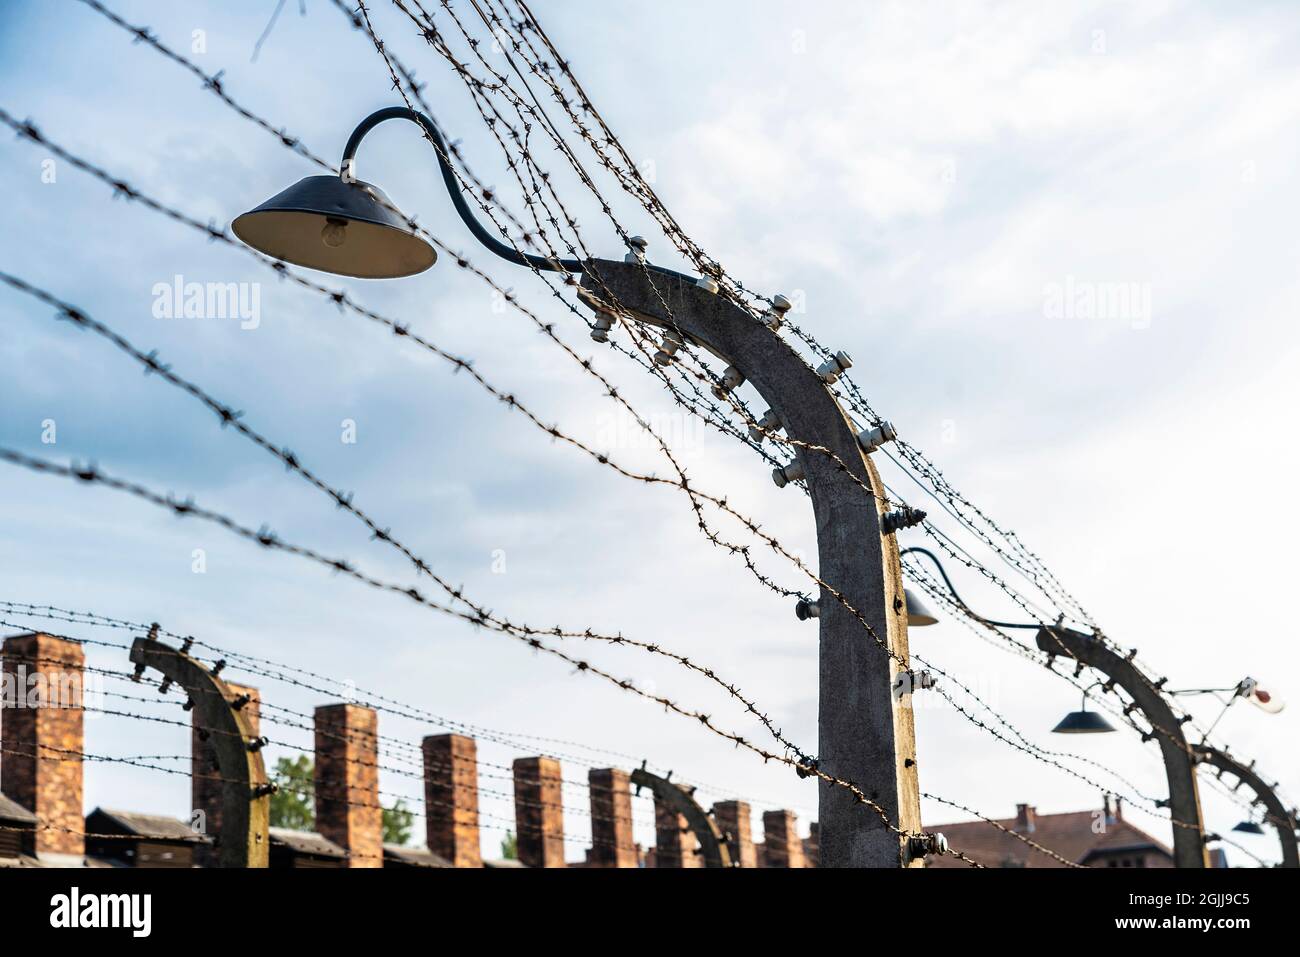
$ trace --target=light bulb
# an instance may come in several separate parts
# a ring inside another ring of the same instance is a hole
[[[322,242],[327,246],[334,248],[342,246],[346,239],[346,223],[338,220],[328,220],[321,233]]]

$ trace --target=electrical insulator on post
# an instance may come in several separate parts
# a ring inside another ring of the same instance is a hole
[[[720,382],[713,387],[713,393],[719,400],[744,383],[745,377],[733,364],[725,370]]]
[[[929,690],[937,687],[937,680],[931,672],[923,670],[919,671],[904,670],[897,673],[894,680],[893,688],[895,697],[900,699],[904,696],[913,694],[917,691]]]
[[[837,351],[833,356],[829,358],[818,367],[817,374],[828,384],[835,384],[842,374],[853,366],[851,357],[845,351]]]
[[[614,327],[615,318],[612,313],[602,311],[597,313],[590,335],[593,340],[599,342],[604,343],[609,341],[609,332]]]
[[[749,436],[756,441],[761,441],[766,434],[779,431],[783,428],[781,421],[774,411],[769,408],[755,425],[749,426]]]
[[[631,236],[628,241],[629,251],[625,254],[624,261],[630,264],[644,264],[646,261],[646,251],[648,244],[646,240],[640,236]]]
[[[931,855],[942,855],[947,853],[949,846],[945,836],[941,833],[913,835],[908,837],[907,842],[908,857],[913,860]]]
[[[870,454],[882,445],[897,438],[897,433],[892,423],[883,419],[878,426],[861,431],[857,437],[858,442],[864,452]]]
[[[719,286],[715,279],[708,276],[700,276],[696,282],[696,286],[706,291],[711,294],[716,295],[719,291]]]
[[[800,600],[796,605],[795,609],[796,617],[802,621],[820,617],[819,603],[805,600]]]
[[[805,477],[802,465],[796,458],[783,467],[772,470],[772,479],[778,488],[783,488],[790,482],[799,480]]]
[[[667,330],[664,335],[659,349],[654,356],[654,362],[661,366],[667,366],[672,362],[676,353],[683,344],[680,334],[675,330]]]
[[[781,327],[786,314],[792,307],[792,303],[784,296],[780,294],[775,294],[772,299],[769,307],[760,318],[763,323],[771,330],[776,331]]]
[[[906,505],[899,509],[885,513],[881,518],[881,528],[883,534],[890,534],[902,529],[917,525],[926,518],[926,512]]]

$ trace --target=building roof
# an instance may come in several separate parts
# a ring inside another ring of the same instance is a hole
[[[437,868],[447,868],[452,866],[450,861],[432,852],[426,847],[415,847],[393,844],[383,844],[384,857],[409,866]]]
[[[0,820],[25,824],[36,825],[37,819],[35,815],[5,795],[0,794]]]
[[[185,821],[165,816],[144,814],[101,808],[97,808],[87,819],[100,815],[128,834],[149,840],[178,841],[189,843],[212,843],[210,838],[193,830]],[[94,827],[88,826],[86,830],[91,831],[104,825],[97,823]]]
[[[1140,829],[1116,816],[1105,817],[1102,810],[1070,812],[1057,814],[1037,814],[1030,808],[1031,829],[1020,816],[999,820],[998,824],[1015,833],[1007,833],[984,821],[961,822],[927,826],[926,831],[943,833],[952,848],[988,867],[1060,867],[1065,866],[1020,840],[1018,834],[1052,851],[1071,862],[1082,863],[1100,853],[1147,850],[1172,856],[1168,847]],[[930,857],[927,867],[968,867],[955,857]],[[1093,829],[1104,819],[1104,829],[1099,833]]]
[[[121,862],[98,857],[42,852],[37,857],[22,854],[15,858],[0,858],[0,869],[23,868],[88,869],[103,869],[120,868],[126,866]]]
[[[295,852],[333,858],[343,859],[349,856],[343,848],[317,833],[274,827],[270,827],[269,832],[270,843],[274,846],[283,846]]]

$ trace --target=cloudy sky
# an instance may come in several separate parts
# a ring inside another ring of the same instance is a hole
[[[1296,503],[1282,487],[1295,472],[1297,189],[1300,23],[1286,4],[968,4],[570,3],[535,8],[602,113],[687,232],[753,290],[799,296],[799,323],[856,358],[855,378],[868,396],[965,494],[1034,548],[1118,643],[1135,647],[1172,688],[1229,686],[1248,674],[1293,692],[1300,658],[1289,632]],[[2,268],[77,304],[237,408],[485,605],[515,621],[624,632],[687,653],[737,681],[801,745],[816,747],[816,631],[701,536],[681,494],[628,482],[539,432],[444,363],[275,276],[250,258],[126,201],[28,141],[0,137],[8,209],[0,236]],[[113,492],[0,469],[0,596],[161,624],[235,650],[297,665],[502,735],[510,744],[482,744],[488,771],[555,738],[571,782],[592,766],[648,761],[702,785],[706,802],[734,795],[814,816],[816,789],[659,709],[525,648]],[[2,289],[0,442],[34,455],[82,461],[200,502],[403,583],[410,569],[316,491],[102,342],[52,319],[50,308]],[[225,107],[194,78],[76,1],[28,2],[0,12],[0,106],[62,144],[198,219],[225,223],[315,168]],[[327,0],[290,3],[253,60],[274,3],[121,2],[112,8],[216,73],[232,95],[333,162],[356,121],[399,99],[375,50]],[[524,301],[663,427],[700,485],[725,495],[786,543],[815,555],[808,499],[772,486],[763,463],[744,447],[686,418],[644,372],[588,339],[585,327],[526,271],[490,259],[454,216],[428,147],[410,124],[387,124],[366,138],[357,172]],[[418,330],[567,430],[635,467],[665,470],[653,447],[566,355],[445,256],[431,271],[397,282],[320,279]],[[912,635],[913,647],[962,678],[1039,744],[1099,761],[1130,781],[1087,770],[1120,793],[1166,794],[1157,752],[1128,732],[1062,744],[1047,732],[1079,700],[1069,686],[948,620]],[[1099,807],[1098,789],[1008,748],[938,703],[917,712],[922,787],[1002,818],[1028,802],[1042,813]],[[480,177],[512,203],[510,174],[460,81],[397,9],[375,0],[375,28],[418,73],[440,121]],[[574,651],[749,734],[756,729],[707,683],[635,653],[582,645]],[[186,815],[185,776],[105,763],[86,768],[87,804]],[[1219,725],[1224,740],[1300,795],[1293,746],[1300,710],[1272,717],[1240,704]],[[183,281],[257,284],[258,320],[157,318],[155,285]],[[186,754],[183,729],[99,716],[88,723],[88,750],[100,755]],[[618,235],[553,151],[538,149],[595,253],[622,256]],[[649,238],[651,260],[684,269],[653,221],[604,180],[619,220]],[[1015,616],[1016,607],[974,573],[952,573],[970,604],[990,616]],[[309,712],[324,696],[231,669],[277,704]],[[484,848],[493,855],[513,809],[505,797],[484,796]],[[1207,827],[1226,832],[1243,812],[1206,786]],[[1088,310],[1087,292],[1122,287],[1135,295],[1117,314]],[[410,742],[442,727],[383,715],[380,730]],[[580,859],[590,820],[572,813],[568,856]],[[1168,842],[1169,823],[1136,811],[1129,818]],[[94,648],[91,663],[124,669],[125,652]],[[416,795],[417,782],[389,773],[384,793]],[[267,727],[276,740],[310,746],[310,732]],[[1275,860],[1274,839],[1245,837],[1250,852]],[[965,816],[928,804],[927,824]],[[794,568],[770,565],[782,583],[802,587]],[[1219,706],[1207,698],[1190,704],[1208,722]],[[125,638],[66,624],[79,637]]]

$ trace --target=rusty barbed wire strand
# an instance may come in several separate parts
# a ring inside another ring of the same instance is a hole
[[[1057,853],[1006,827],[996,820],[968,806],[940,797],[929,792],[922,791],[920,795],[923,799],[929,799],[972,815],[1006,834],[1019,840],[1039,852],[1067,867],[1077,869],[1089,869],[1088,866],[1068,860]]]
[[[534,63],[534,71],[551,85],[557,101],[566,109],[580,134],[585,138],[611,171],[616,172],[621,185],[634,196],[639,195],[643,198],[643,206],[653,215],[662,214],[668,223],[661,222],[666,234],[703,269],[711,266],[716,268],[721,278],[731,279],[715,260],[707,257],[699,247],[693,243],[672,217],[641,174],[639,169],[587,96],[567,62],[561,56],[525,2],[518,0],[516,4],[524,15],[518,23],[511,23],[517,28],[526,45],[536,53],[527,37],[526,28],[531,28],[544,42],[559,65],[563,75],[568,79],[581,98],[583,110],[597,121],[605,135],[605,142],[619,150],[635,188],[628,188],[629,179],[609,161],[599,142],[594,140],[562,92],[551,77],[549,69],[539,69]],[[1036,555],[1024,548],[1018,537],[1001,529],[986,514],[975,509],[978,515],[1017,547],[1046,574],[1048,581],[1054,585],[1090,620],[1080,605],[1070,596]],[[882,420],[866,401],[847,372],[842,379],[855,400],[852,404],[877,424]],[[834,353],[820,344],[792,321],[791,328],[799,338],[824,360]],[[937,488],[952,492],[955,498],[974,509],[974,506],[962,497],[939,475],[940,483]],[[928,462],[919,452],[904,442],[901,446],[921,461]],[[732,279],[733,284],[741,291],[745,292],[743,284]],[[493,21],[499,28],[504,26],[499,17],[493,17]],[[737,298],[736,303],[744,307],[745,303]],[[505,9],[505,0],[500,5]]]
[[[476,9],[479,9],[477,7],[477,3],[476,5]],[[400,5],[400,4],[399,3],[399,5]],[[481,12],[480,11],[480,13],[481,13]]]
[[[466,370],[479,385],[504,404],[523,413],[532,424],[554,438],[563,441],[627,478],[648,483],[682,488],[690,497],[699,525],[711,542],[733,554],[741,555],[750,571],[764,584],[784,597],[807,598],[805,593],[779,585],[757,569],[747,547],[728,542],[708,527],[698,501],[707,501],[736,520],[780,554],[799,565],[809,577],[826,587],[806,566],[771,536],[760,532],[758,524],[735,510],[725,499],[691,486],[684,477],[677,481],[635,472],[620,466],[607,455],[564,433],[556,426],[546,424],[515,396],[494,386],[479,373],[470,361],[446,352],[399,321],[382,316],[351,301],[344,292],[331,290],[302,276],[283,264],[237,242],[212,223],[205,224],[172,207],[167,206],[89,162],[54,144],[29,121],[18,121],[0,108],[0,120],[24,137],[46,147],[57,156],[114,188],[116,192],[180,223],[205,233],[210,239],[241,250],[303,287],[328,297],[339,306],[386,327],[453,365],[456,371]],[[569,353],[601,381],[607,392],[624,406],[638,423],[662,444],[662,440],[610,382],[591,368],[589,360],[583,360],[565,346]],[[385,532],[376,525],[370,529],[376,538],[383,538]],[[223,424],[241,425],[237,419],[223,419]],[[24,291],[35,293],[36,288],[26,284]],[[348,505],[336,498],[336,503],[347,510]],[[553,330],[548,326],[546,330],[554,339]],[[676,471],[685,475],[674,460]]]
[[[460,618],[476,625],[490,627],[489,623],[469,613],[432,601],[414,588],[407,588],[369,576],[342,559],[328,557],[309,548],[284,541],[264,526],[255,531],[222,514],[199,506],[191,498],[183,501],[156,493],[138,484],[111,476],[92,466],[64,466],[0,446],[0,460],[37,473],[68,478],[125,493],[183,517],[194,517],[217,525],[237,536],[265,547],[311,561],[378,590],[404,596],[430,610]],[[621,679],[600,667],[542,642],[538,637],[500,631],[534,649],[563,661],[580,673],[593,674],[629,693],[657,703],[675,714],[698,723],[717,736],[768,761],[783,763],[805,776],[815,776],[826,783],[847,790],[856,801],[871,810],[888,830],[901,836],[909,836],[891,821],[879,804],[869,798],[858,784],[786,755],[773,752],[735,732],[720,728],[708,714],[685,707],[664,696],[644,690],[628,679]]]
[[[745,558],[746,562],[752,571],[761,578],[764,582],[764,584],[771,584],[770,581],[766,580],[758,571],[749,557],[748,551],[743,549],[739,549],[735,546],[731,546],[733,551],[741,551]],[[715,544],[719,544],[716,540],[716,536],[706,530],[706,533],[710,534],[711,540],[714,540]],[[792,594],[792,590],[786,589],[780,589],[786,594]],[[374,527],[373,523],[369,524],[377,531],[377,527]],[[211,226],[209,226],[209,233],[211,233]],[[880,642],[881,646],[884,646],[884,642]],[[865,619],[862,623],[866,625]],[[866,626],[870,629],[870,624]],[[861,615],[859,615],[859,619],[861,619]],[[698,505],[697,507],[697,513],[698,511]],[[382,47],[381,50],[382,53]],[[757,713],[757,711],[754,712]],[[803,757],[803,755],[800,756]]]
[[[595,117],[601,125],[606,135],[606,142],[618,148],[641,189],[639,191],[643,196],[652,198],[652,204],[646,206],[647,210],[654,213],[658,210],[667,215],[666,210],[653,195],[653,191],[640,175],[640,171],[632,161],[611,131],[601,118],[580,86],[568,66],[560,56],[545,34],[540,25],[527,9],[526,4],[520,3],[519,5],[526,14],[525,18],[516,23],[512,21],[511,25],[518,29],[525,45],[534,53],[535,59],[530,65],[535,73],[540,76],[552,87],[556,100],[564,106],[574,122],[575,126],[602,159],[607,167],[613,171],[617,171],[601,148],[601,144],[593,140],[588,131],[550,75],[549,64],[544,64],[545,69],[538,69],[538,56],[527,36],[526,28],[533,28],[541,37],[545,38],[551,52],[560,63],[562,71],[579,92],[583,102],[584,111]],[[867,415],[872,421],[879,423],[881,419],[862,398],[861,402],[852,403],[860,411]],[[803,336],[807,340],[810,347],[816,345],[814,351],[824,358],[831,355],[831,351],[822,347],[808,336]],[[707,272],[710,266],[717,266],[716,261],[696,255],[697,264]],[[861,399],[861,393],[846,374],[843,378],[847,379],[846,385]],[[505,28],[499,16],[493,14],[490,19],[499,28]],[[625,177],[620,176],[620,182],[626,189],[629,183]],[[1035,585],[1042,588],[1042,583],[1035,578],[1030,578]],[[520,50],[519,40],[515,38],[514,45],[516,50]],[[483,12],[476,2],[474,6],[483,18]],[[798,334],[803,335],[803,330],[798,329],[797,325],[792,324]],[[744,308],[746,304],[737,298],[736,303]],[[1034,560],[1041,566],[1041,560],[1029,553]],[[683,232],[678,232],[680,237],[689,241]],[[1014,564],[1023,571],[1025,567],[1017,562]],[[1050,581],[1055,582],[1055,578],[1048,573]],[[1014,543],[1021,547],[1018,539],[1014,539]],[[628,190],[635,194],[639,190]],[[444,6],[450,6],[443,0]],[[665,232],[672,232],[667,227]],[[502,0],[502,8],[504,9],[504,0]],[[483,21],[488,24],[488,18]],[[684,253],[689,251],[683,248]],[[694,249],[699,253],[698,247]],[[743,284],[738,287],[743,289]],[[603,201],[607,207],[607,201]]]
[[[336,740],[347,740],[346,736],[331,733],[315,726],[313,716],[259,699],[255,704],[262,723],[309,731]],[[100,695],[143,704],[185,706],[178,698],[183,698],[192,704],[193,689],[183,689],[173,683],[159,681],[158,690],[171,698],[149,697],[111,690],[86,688],[84,682],[78,684],[82,697]],[[136,673],[108,669],[82,664],[76,670],[113,678],[134,685],[154,685]],[[407,765],[425,768],[450,766],[425,758],[419,745],[392,736],[375,733],[376,743],[394,743],[421,754],[420,762],[406,761]],[[75,709],[122,717],[138,717],[144,720],[189,727],[187,723],[149,715],[140,715],[86,705],[84,701]],[[81,645],[94,645],[127,652],[130,646],[84,638],[51,631],[41,631],[45,635]],[[66,658],[10,653],[7,658],[20,664],[69,666]],[[381,763],[361,761],[361,763],[401,775],[423,779],[423,775]],[[279,719],[265,713],[265,709],[273,709],[313,722],[308,724]],[[476,758],[476,766],[502,771],[514,773],[511,767]],[[564,779],[565,784],[598,792],[611,790],[586,782]],[[268,739],[267,743],[302,751],[309,750],[290,742]],[[19,627],[18,623],[0,618],[0,627]],[[503,775],[478,772],[480,776],[503,780]],[[218,729],[205,729],[208,734],[232,734]],[[200,689],[208,693],[219,693],[211,689]],[[180,655],[176,649],[163,649]]]
[[[436,32],[433,28],[431,19],[426,12],[426,20],[422,23],[406,8],[400,0],[394,0],[394,3],[420,28],[426,39],[443,53],[444,57],[448,59],[460,74],[466,79],[466,83],[472,94],[475,94],[476,102],[479,102],[478,91],[484,88],[485,84],[472,78],[465,66],[454,58],[444,44],[439,44]],[[359,7],[360,12],[364,22],[364,27],[369,35],[376,48],[383,56],[387,65],[394,84],[400,88],[400,81],[397,74],[394,69],[392,58],[385,51],[384,45],[375,33],[363,2]],[[486,66],[491,69],[490,65],[483,59],[482,55],[478,53],[475,41],[469,37],[468,33],[448,5],[444,1],[444,6],[456,21],[466,39],[474,47],[479,60]],[[494,120],[485,114],[480,104],[479,109],[485,122],[493,132],[498,142],[509,158],[509,152],[504,142],[496,132],[495,128],[496,124]],[[492,71],[498,80],[498,89],[505,86],[505,78],[498,72],[494,70]],[[517,145],[521,141],[517,132],[511,132]],[[509,159],[511,169],[516,171],[516,177],[517,175],[515,160]],[[858,617],[867,628],[871,631],[869,624],[859,615]],[[891,650],[877,637],[877,642],[888,651]],[[853,610],[844,600],[842,596],[837,596],[837,598],[848,607]],[[527,188],[520,179],[519,183],[522,189],[527,193]],[[571,226],[576,229],[576,225],[569,216],[568,220]],[[361,25],[354,16],[353,22],[355,27]],[[422,5],[416,0],[414,4],[423,11]],[[559,225],[552,216],[551,221],[558,229]],[[570,250],[577,255],[577,250],[570,244]],[[498,120],[504,119],[498,112],[495,117]],[[625,231],[618,227],[621,234],[626,235]],[[583,172],[575,163],[575,166],[581,174]],[[606,204],[605,210],[608,215],[608,205]],[[840,467],[844,469],[844,464],[839,462]],[[752,563],[750,563],[751,570],[753,568]],[[336,6],[340,5],[336,0]],[[869,495],[871,490],[867,489]],[[615,220],[615,224],[617,227],[617,221]],[[520,115],[522,119],[522,111]],[[661,295],[660,300],[663,301]]]
[[[304,682],[285,673],[290,671],[345,688],[376,710],[409,720],[425,721],[481,740],[527,752],[534,746],[520,742],[533,741],[547,745],[558,744],[633,763],[643,760],[642,756],[592,746],[581,742],[518,732],[505,732],[451,719],[363,688],[296,666],[276,662],[217,646],[189,635],[181,635],[158,625],[158,634],[182,643],[191,643],[215,653],[233,669],[258,677],[267,678],[320,694],[334,695],[336,690]],[[45,605],[35,605],[0,599],[0,606],[35,616],[124,630],[149,631],[153,625]],[[733,789],[680,776],[679,781],[718,795],[741,798],[754,805],[775,808],[789,806],[777,801],[736,794]],[[547,754],[589,769],[597,768],[589,759],[550,748]],[[70,636],[47,631],[52,636],[75,642],[95,644],[125,650],[128,646]],[[240,664],[242,659],[277,669],[272,671]],[[9,624],[20,627],[17,623],[0,621],[0,625]],[[280,707],[264,701],[263,707]]]
[[[508,633],[515,632],[524,635],[540,634],[601,641],[638,648],[651,654],[667,658],[713,682],[725,690],[753,716],[758,719],[775,739],[806,763],[814,760],[795,746],[759,707],[734,684],[723,679],[710,667],[698,665],[685,655],[665,648],[659,644],[619,635],[603,635],[589,628],[583,631],[563,630],[559,627],[544,630],[512,622],[479,606],[431,570],[426,563],[396,538],[387,528],[382,529],[339,490],[327,484],[302,464],[292,452],[284,450],[244,423],[233,409],[213,398],[197,386],[173,372],[158,360],[156,353],[145,353],[97,320],[54,296],[0,270],[0,281],[34,296],[59,310],[60,314],[76,324],[99,334],[142,364],[148,372],[154,373],[199,400],[217,414],[223,426],[229,424],[242,435],[279,459],[289,468],[297,472],[371,529],[373,537],[391,543],[420,571],[435,581],[444,592],[474,611],[471,620]]]
[[[871,416],[874,420],[879,421],[879,417],[870,406],[850,378],[845,376],[845,387],[849,389],[856,401],[853,403],[859,410],[864,412]],[[976,529],[976,532],[995,549],[1004,560],[1009,560],[1010,564],[1029,575],[1029,579],[1038,587],[1043,590],[1042,584],[1033,573],[1032,569],[1026,569],[1024,565],[1017,561],[1012,557],[1008,556],[994,543],[991,540]],[[1040,569],[1046,573],[1050,582],[1059,585],[1059,583],[1043,565],[1038,557],[1024,548],[1018,537],[1015,537],[1013,532],[1010,540],[1015,547],[1037,564]],[[950,483],[944,483],[940,474],[938,477],[939,481],[936,487],[939,491],[945,491],[949,492],[949,499],[952,505],[959,507],[961,504],[970,505],[969,501],[963,498],[951,487]],[[816,343],[811,337],[806,335],[795,327],[797,331],[810,347],[815,347],[815,351],[819,352],[823,357],[831,354],[830,351]],[[921,468],[924,470],[928,468],[932,469],[932,464],[925,460],[917,450],[911,455],[915,462],[921,463]],[[527,19],[533,21],[530,23],[526,20],[514,25],[519,27],[528,26],[535,26],[540,33],[540,25],[536,23],[536,19],[531,16]],[[989,522],[991,526],[1006,537],[1007,533],[990,520],[984,513],[980,512],[976,510],[981,517]],[[569,70],[567,64],[561,62],[561,66],[565,73],[576,88],[577,84],[576,79]],[[598,116],[591,105],[589,99],[583,93],[584,109],[593,114]],[[621,148],[621,144],[617,144],[617,140],[606,125],[604,128],[609,140],[616,144]],[[1083,616],[1085,621],[1091,622],[1091,619],[1076,601],[1073,603]],[[558,100],[568,108],[569,104],[562,94],[557,89],[556,92]],[[635,173],[639,176],[639,171],[635,169],[635,165],[631,163],[624,150],[623,154],[625,159],[629,160],[629,164]],[[577,125],[581,128],[581,123],[569,108],[570,115],[573,117]],[[904,443],[903,444],[906,453],[912,453],[911,447]],[[599,154],[601,154],[600,145],[593,142],[592,144]],[[549,75],[545,73],[539,73],[546,79],[550,81]],[[937,476],[926,471],[927,476],[933,479]],[[551,51],[560,59],[552,44]],[[494,22],[501,26],[499,18],[494,18]],[[945,505],[945,507],[952,515],[952,509]],[[475,3],[475,9],[482,13],[479,7]],[[580,129],[581,132],[587,135],[586,129]],[[520,3],[520,6],[526,9],[526,5]],[[519,49],[518,43],[516,43],[514,48]],[[745,303],[737,301],[743,307]],[[647,192],[652,193],[653,191],[649,190],[647,185]],[[933,469],[933,473],[937,473],[937,469]],[[701,262],[702,267],[706,265]],[[398,2],[400,6],[399,0],[394,0]],[[447,5],[444,0],[444,6]],[[528,41],[525,35],[525,41]]]

